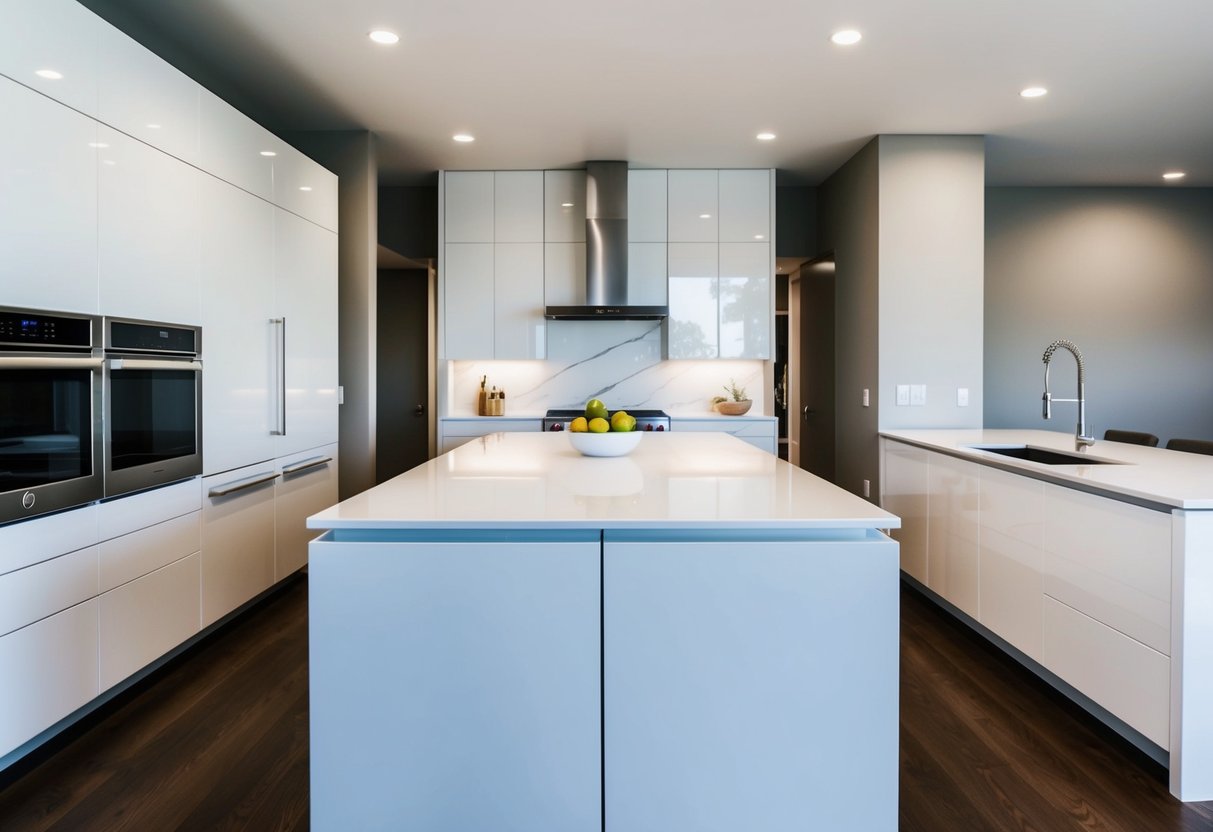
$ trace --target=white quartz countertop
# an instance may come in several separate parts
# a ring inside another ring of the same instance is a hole
[[[646,433],[630,455],[614,458],[585,458],[572,448],[565,433],[496,433],[478,438],[397,477],[308,518],[308,527],[316,529],[748,529],[787,530],[899,528],[901,520],[877,506],[725,433]]]
[[[1083,489],[1186,509],[1213,509],[1213,456],[1202,455],[1100,440],[1083,453],[1086,457],[1111,461],[1120,464],[1051,465],[1012,458],[967,447],[973,445],[1025,445],[1067,452],[1075,452],[1074,434],[1036,430],[1003,429],[977,430],[946,430],[905,430],[883,431],[880,435],[890,438],[1061,484],[1073,484]]]

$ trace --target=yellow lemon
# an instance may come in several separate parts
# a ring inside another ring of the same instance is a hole
[[[636,418],[621,411],[613,416],[610,425],[612,431],[617,432],[629,432],[634,430],[636,425]]]
[[[600,433],[605,433],[610,430],[610,426],[608,422],[605,418],[598,417],[589,420],[588,425],[589,432]]]
[[[585,410],[585,417],[588,419],[601,418],[605,421],[608,417],[608,411],[605,403],[598,399],[592,399],[587,402]]]
[[[587,432],[588,426],[586,418],[579,416],[572,420],[569,429],[572,432]]]

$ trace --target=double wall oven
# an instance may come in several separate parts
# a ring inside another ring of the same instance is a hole
[[[195,476],[202,472],[200,332],[198,328],[75,314],[0,308],[0,523],[16,521]]]

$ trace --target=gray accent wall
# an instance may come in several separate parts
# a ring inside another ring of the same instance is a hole
[[[1077,419],[1073,404],[1055,404],[1053,420],[1043,421],[1040,411],[1043,377],[1042,351],[1055,338],[1069,338],[1083,350],[1087,371],[1088,424],[1098,439],[1107,427],[1152,432],[1165,441],[1176,436],[1213,439],[1213,188],[989,188],[986,197],[985,426],[1073,431]],[[1075,364],[1064,350],[1054,358],[1050,385],[1055,396],[1072,397],[1075,389]]]

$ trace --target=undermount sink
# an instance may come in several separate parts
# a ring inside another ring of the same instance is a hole
[[[1070,453],[1024,445],[969,445],[968,448],[1009,457],[1050,465],[1077,465],[1120,464],[1114,460],[1102,459],[1090,457],[1085,454]]]

